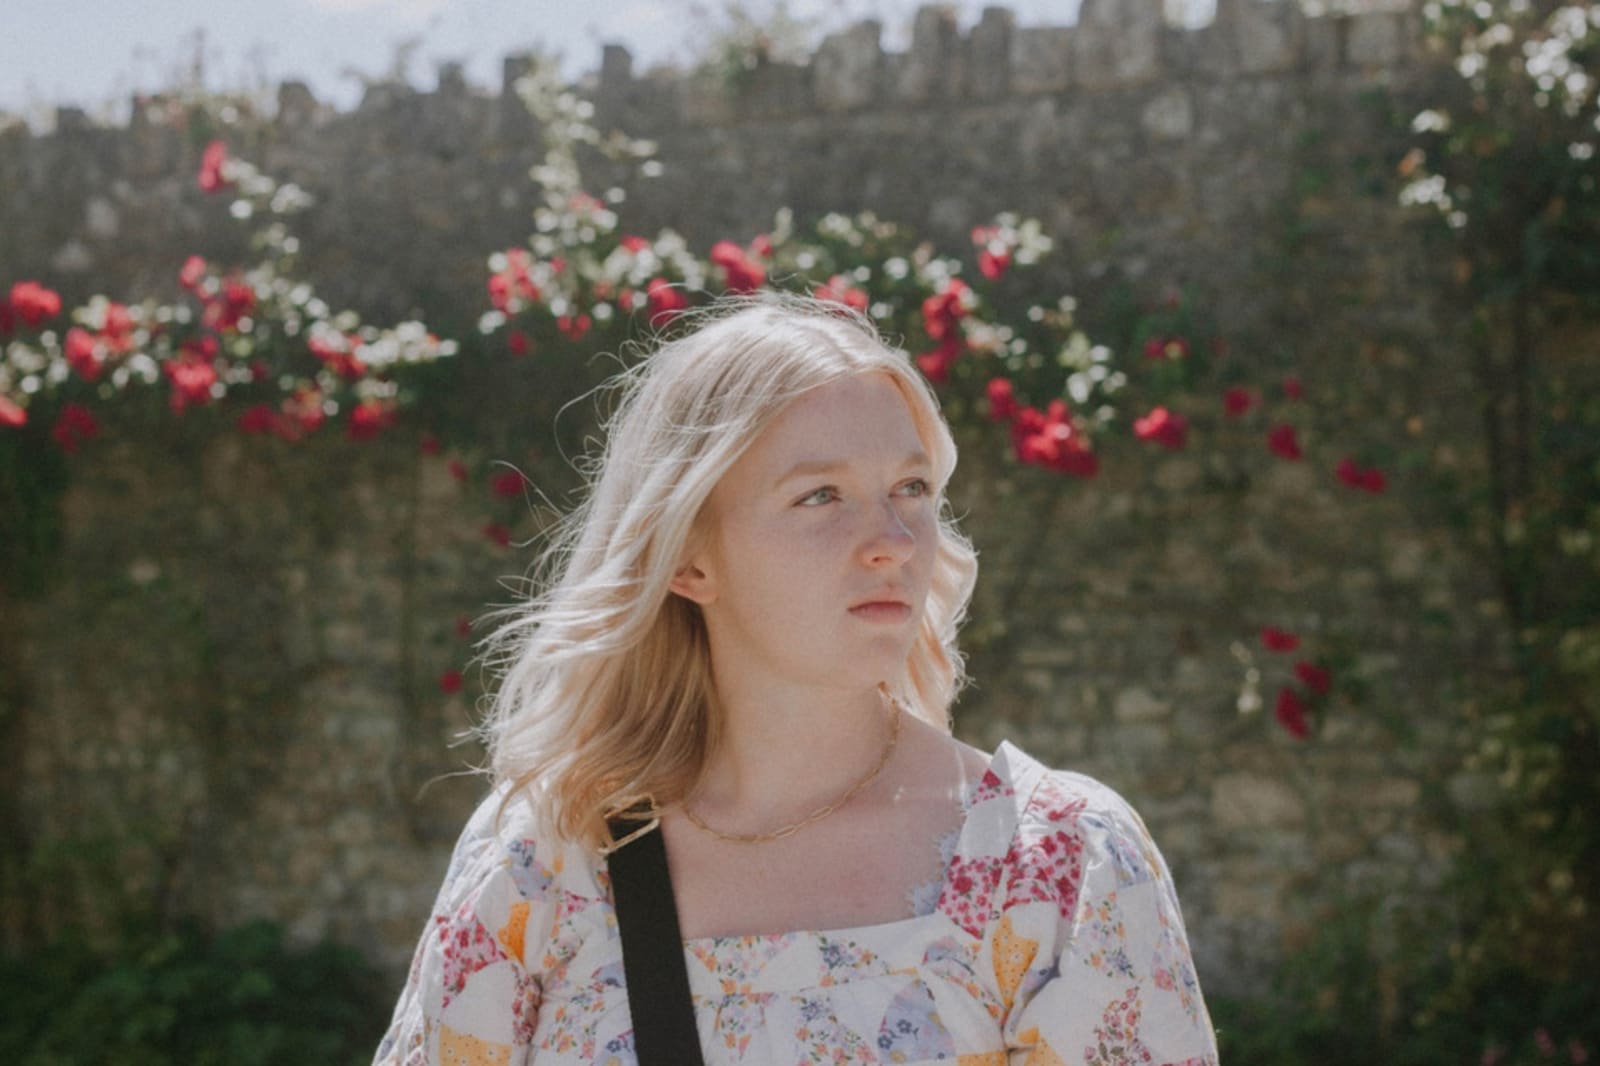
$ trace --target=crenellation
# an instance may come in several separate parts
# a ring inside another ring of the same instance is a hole
[[[959,29],[954,9],[946,6],[932,5],[920,8],[913,19],[911,46],[896,65],[896,75],[891,87],[891,99],[898,103],[921,104],[933,101],[961,98],[964,82],[964,66]]]
[[[1150,83],[1162,75],[1161,43],[1165,22],[1162,0],[1082,0],[1074,42],[1075,46],[1076,84],[1085,89],[1113,89]]]
[[[860,110],[879,101],[883,66],[883,52],[881,46],[881,23],[868,19],[840,33],[830,35],[821,42],[810,64],[811,82],[815,105],[824,112],[834,112]]]
[[[1028,95],[1059,92],[1068,89],[1073,81],[1073,29],[1069,27],[1028,27],[1016,31],[1011,35],[1010,70],[1010,90],[1017,95]]]
[[[1015,30],[1015,16],[1009,9],[998,7],[986,7],[978,24],[973,29],[968,40],[968,95],[978,100],[994,100],[1007,95],[1011,87],[1011,65],[1010,61]]]
[[[319,105],[309,87],[303,82],[295,80],[282,82],[277,93],[277,107],[276,118],[279,125],[287,129],[297,129],[315,124],[319,116]]]

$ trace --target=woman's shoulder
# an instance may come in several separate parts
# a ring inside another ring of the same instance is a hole
[[[464,893],[487,880],[505,878],[523,900],[537,902],[576,877],[581,878],[586,865],[581,848],[561,840],[544,827],[526,790],[516,788],[509,781],[495,783],[470,814],[453,848],[444,883]]]
[[[975,835],[991,851],[1001,854],[1014,888],[1023,880],[1050,882],[1033,886],[1040,892],[1055,895],[1078,883],[1087,868],[1108,861],[1121,883],[1128,884],[1160,878],[1165,867],[1141,816],[1119,790],[1084,772],[1050,767],[1011,742],[1000,744],[976,795],[970,816],[977,820]]]

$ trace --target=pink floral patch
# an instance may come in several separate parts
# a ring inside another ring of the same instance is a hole
[[[968,804],[969,808],[974,808],[983,803],[1012,795],[1013,788],[990,767],[986,772],[971,796]]]
[[[439,915],[436,919],[443,963],[442,981],[444,992],[443,1005],[447,1006],[455,996],[461,993],[471,975],[491,965],[509,959],[494,936],[475,916],[476,900],[469,900],[452,916]]]
[[[1154,1056],[1139,1038],[1141,1011],[1138,986],[1131,986],[1124,997],[1107,1005],[1103,1014],[1101,1025],[1095,1029],[1096,1044],[1085,1047],[1084,1062],[1090,1066],[1125,1066],[1132,1063],[1154,1063]]]
[[[1056,782],[1048,778],[1040,784],[1031,798],[1022,825],[1006,857],[1007,889],[1004,907],[1035,901],[1055,903],[1064,918],[1071,919],[1075,915],[1082,876],[1082,835],[1078,817],[1088,805],[1084,798],[1070,795]]]
[[[973,859],[957,855],[950,863],[937,909],[974,937],[980,936],[994,912],[995,899],[1001,873],[1001,864],[995,856],[985,856]]]

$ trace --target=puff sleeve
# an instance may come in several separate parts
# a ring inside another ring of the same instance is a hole
[[[1138,814],[1114,791],[1082,775],[1051,771],[1039,784],[1025,808],[1003,868],[1002,901],[988,944],[1006,1013],[1002,1026],[1011,1063],[1033,1066],[1070,1062],[1101,1066],[1129,1064],[1216,1064],[1215,1036],[1197,981],[1173,883],[1165,863]]]
[[[456,844],[441,887],[417,947],[389,1027],[376,1052],[373,1066],[437,1066],[463,1064],[526,1064],[541,1001],[541,981],[525,960],[540,958],[539,934],[550,927],[552,876],[532,838],[505,827],[516,822],[512,808],[498,831],[495,822],[500,796],[498,789],[476,810]]]

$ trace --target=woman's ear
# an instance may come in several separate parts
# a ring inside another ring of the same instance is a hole
[[[703,606],[715,601],[716,595],[714,581],[697,562],[689,562],[680,567],[669,584],[669,589],[681,597]]]

